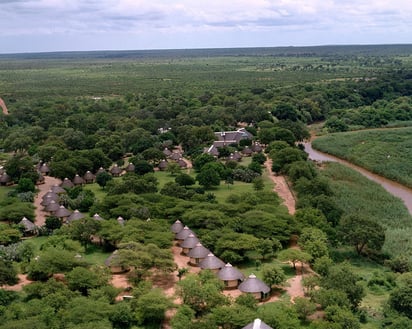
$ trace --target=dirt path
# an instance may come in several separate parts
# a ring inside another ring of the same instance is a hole
[[[23,287],[33,282],[27,279],[27,275],[23,274],[18,274],[19,281],[17,284],[10,286],[6,285],[0,286],[0,288],[5,290],[12,291],[20,291],[24,288]]]
[[[44,211],[43,210],[43,206],[41,205],[42,199],[43,196],[50,190],[52,186],[56,184],[59,185],[62,181],[58,179],[53,177],[47,176],[43,177],[45,178],[44,184],[38,185],[37,187],[39,191],[34,200],[34,206],[36,207],[35,212],[35,219],[36,217],[35,224],[40,227],[44,225],[45,223],[45,219],[49,214],[48,212]]]
[[[268,175],[270,179],[274,182],[275,186],[273,191],[277,193],[282,200],[283,198],[283,203],[287,208],[290,214],[294,214],[296,209],[295,208],[296,202],[294,197],[288,185],[284,176],[277,176],[273,174],[272,169],[272,160],[268,158],[265,164],[266,170],[268,171]]]
[[[6,115],[10,114],[9,113],[5,103],[1,97],[0,100],[0,106],[2,109],[2,113]]]

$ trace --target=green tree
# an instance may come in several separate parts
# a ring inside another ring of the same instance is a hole
[[[328,245],[328,241],[326,233],[325,233],[319,229],[315,228],[304,228],[302,233],[299,237],[299,244],[304,251],[311,255],[313,261],[324,256],[328,256],[329,254]]]
[[[178,184],[185,187],[194,185],[196,181],[195,180],[193,177],[185,173],[180,173],[180,174],[176,176],[175,181]]]
[[[96,183],[103,189],[106,187],[107,183],[113,179],[112,175],[111,175],[107,172],[104,171],[99,173],[96,176]]]
[[[221,179],[217,171],[211,168],[207,169],[202,169],[196,177],[196,179],[199,183],[201,185],[206,189],[210,189],[211,187],[220,185],[220,181]]]
[[[154,289],[141,296],[137,299],[136,306],[136,314],[138,323],[143,324],[153,324],[160,325],[164,319],[166,310],[172,305],[171,301],[168,299],[160,289]]]
[[[271,287],[274,285],[280,286],[284,284],[286,280],[286,277],[284,272],[279,266],[273,265],[264,265],[262,268],[262,273],[263,281],[268,285]]]
[[[171,162],[167,164],[166,171],[172,175],[173,176],[174,176],[180,173],[181,169],[178,163],[174,162]]]
[[[253,184],[253,186],[256,191],[260,191],[264,189],[265,185],[264,186],[264,181],[262,177],[258,177],[254,178],[252,182]]]
[[[302,264],[310,261],[312,257],[307,253],[298,249],[290,248],[282,250],[278,254],[278,259],[281,261],[290,261],[292,264],[294,269],[296,270],[296,264],[297,262],[301,262]]]
[[[295,297],[297,298],[294,298],[294,307],[298,315],[298,318],[303,321],[307,321],[308,317],[316,311],[316,304],[306,298],[299,297]]]
[[[100,287],[108,283],[109,275],[104,269],[100,269],[96,267],[91,270],[81,267],[76,267],[72,270],[66,274],[65,278],[67,282],[69,289],[81,292],[85,296],[89,295],[90,290]]]
[[[340,235],[343,242],[350,244],[354,246],[356,251],[360,255],[364,251],[365,247],[375,251],[380,251],[385,241],[385,231],[384,227],[377,222],[371,219],[366,218],[355,215],[352,215],[341,219],[338,229]]]
[[[9,285],[13,285],[17,283],[18,281],[17,272],[13,265],[11,261],[6,261],[0,258],[0,285],[6,284]]]

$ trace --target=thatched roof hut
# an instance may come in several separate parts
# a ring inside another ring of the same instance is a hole
[[[102,167],[101,167],[97,170],[96,175],[98,175],[99,173],[106,172],[106,170]]]
[[[104,220],[99,214],[95,213],[93,216],[93,220],[94,219],[99,221]]]
[[[172,225],[171,227],[171,231],[176,234],[177,233],[178,233],[182,230],[184,226],[180,220],[176,220]]]
[[[167,157],[168,157],[172,154],[172,150],[171,152],[167,147],[165,149],[164,147],[163,154]]]
[[[5,185],[10,185],[12,184],[12,180],[10,176],[5,172],[0,176],[0,185],[7,186]]]
[[[189,251],[188,255],[190,258],[189,262],[191,265],[198,266],[199,263],[204,259],[205,259],[210,252],[210,251],[199,242]]]
[[[263,149],[261,145],[257,142],[255,142],[252,146],[251,148],[253,152],[258,153],[262,152]]]
[[[54,212],[54,216],[60,218],[64,220],[71,215],[72,212],[67,209],[62,205]]]
[[[47,176],[50,173],[50,169],[48,165],[46,164],[48,163],[43,163],[39,169],[40,173]]]
[[[259,279],[253,274],[251,274],[248,278],[239,285],[239,290],[245,293],[250,293],[254,295],[256,299],[261,300],[266,299],[268,296],[271,290],[269,286]]]
[[[51,191],[56,194],[63,194],[68,192],[63,188],[60,186],[56,184],[55,184],[51,187]]]
[[[184,169],[187,168],[187,163],[182,159],[184,158],[180,158],[177,162],[177,163],[180,167],[180,168]]]
[[[85,180],[77,174],[76,174],[73,180],[73,184],[76,186],[80,186],[85,184]]]
[[[175,239],[178,240],[178,244],[182,243],[190,234],[194,234],[195,233],[186,226],[184,226],[184,228],[179,232],[175,234]]]
[[[59,185],[63,188],[70,188],[74,187],[74,186],[73,182],[69,179],[68,178],[64,178],[63,182]]]
[[[43,196],[42,200],[40,204],[45,207],[47,207],[51,202],[52,201],[56,202],[54,203],[59,203],[59,198],[57,194],[52,193],[52,194],[47,195]]]
[[[34,235],[38,233],[38,229],[36,225],[28,219],[26,217],[22,217],[24,218],[18,223],[18,225],[22,225],[24,228],[24,234],[25,236],[29,236]]]
[[[110,169],[110,174],[111,172],[112,176],[117,177],[121,175],[122,171],[122,169],[116,164]]]
[[[225,288],[236,288],[239,284],[244,278],[244,275],[238,269],[234,267],[229,263],[227,263],[217,274],[219,279],[224,282]]]
[[[184,255],[188,255],[189,251],[194,248],[199,241],[199,239],[192,233],[190,234],[180,243],[180,247],[182,247],[182,252]]]
[[[96,176],[92,173],[90,172],[92,171],[87,171],[83,177],[84,181],[86,184],[90,184],[94,182],[96,178]]]
[[[54,213],[60,208],[60,204],[54,200],[51,200],[45,207],[45,211],[52,213]]]
[[[273,329],[273,328],[269,326],[261,320],[259,319],[255,319],[255,320],[242,328],[243,329]]]
[[[168,166],[168,162],[166,160],[162,159],[159,164],[158,166],[159,170],[164,171],[162,170],[166,170]]]
[[[168,157],[171,159],[175,161],[178,161],[181,157],[182,159],[182,154],[178,152],[174,152]]]
[[[125,170],[127,172],[131,172],[131,173],[135,172],[135,166],[134,164],[130,162],[126,167]]]
[[[225,266],[225,263],[220,259],[212,253],[209,253],[203,260],[198,263],[200,264],[198,264],[201,269],[208,269],[214,272],[217,272]]]
[[[242,150],[242,154],[246,156],[251,156],[253,152],[252,149],[247,146],[244,146],[246,147]]]
[[[124,226],[125,222],[124,218],[120,216],[117,218],[118,223],[123,226]]]
[[[82,213],[78,211],[80,210],[75,209],[77,210],[75,210],[68,216],[67,221],[68,222],[70,222],[84,218],[86,216]]]
[[[115,274],[123,273],[129,270],[129,268],[125,266],[121,265],[120,258],[118,252],[118,250],[115,250],[104,262],[107,267],[109,267],[112,273]]]

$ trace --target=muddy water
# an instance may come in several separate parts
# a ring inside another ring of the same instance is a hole
[[[384,188],[390,193],[395,196],[403,200],[405,205],[412,215],[412,190],[402,185],[378,175],[374,174],[369,171],[365,169],[355,165],[347,161],[336,157],[313,149],[311,144],[312,143],[308,142],[304,144],[305,150],[311,160],[323,162],[324,161],[331,161],[340,163],[345,165],[357,171],[369,179],[379,184]]]

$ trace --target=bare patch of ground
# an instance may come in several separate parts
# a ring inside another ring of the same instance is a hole
[[[2,289],[10,291],[20,291],[24,288],[23,287],[34,282],[27,279],[27,275],[23,274],[18,274],[19,282],[16,284],[11,286],[5,285],[1,286],[1,290]]]
[[[3,99],[1,97],[0,99],[0,106],[2,109],[2,113],[6,115],[10,114],[9,113],[5,103]]]
[[[294,214],[296,210],[295,208],[296,204],[296,201],[290,189],[284,176],[277,176],[273,174],[272,169],[272,159],[266,159],[265,166],[268,172],[270,179],[274,182],[275,186],[273,191],[276,192],[283,201],[283,203],[287,208],[290,214]]]

